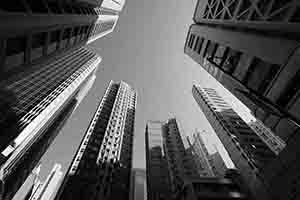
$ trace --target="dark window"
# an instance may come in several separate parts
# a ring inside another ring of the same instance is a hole
[[[63,37],[62,39],[64,40],[68,40],[70,38],[71,34],[71,28],[68,28],[64,30]]]
[[[296,74],[289,82],[283,93],[277,101],[277,104],[284,107],[285,106],[287,105],[289,101],[290,101],[300,88],[299,79],[300,81],[300,69]]]
[[[245,77],[244,82],[248,87],[258,92],[262,93],[267,88],[268,84],[272,81],[279,69],[279,66],[270,64],[263,61],[258,58],[254,58],[247,72]]]
[[[30,0],[26,0],[26,1],[30,7],[31,11],[34,13],[48,13],[48,9],[45,6],[43,2],[44,1]]]
[[[212,57],[212,61],[218,65],[218,66],[222,66],[224,63],[228,54],[228,48],[224,46],[219,45],[217,49],[213,58]]]
[[[217,49],[218,46],[219,45],[214,42],[210,41],[206,50],[206,53],[207,57],[213,58]]]
[[[240,60],[241,54],[241,52],[236,51],[232,49],[228,48],[226,52],[224,52],[224,55],[225,59],[223,64],[222,62],[220,63],[222,66],[223,70],[224,70],[230,74],[232,74],[237,66]]]
[[[204,38],[201,38],[198,45],[197,49],[197,53],[200,54],[204,40]]]
[[[6,53],[7,56],[12,56],[10,55],[21,53],[19,52],[24,52],[25,50],[26,45],[26,41],[25,37],[18,37],[16,38],[11,38],[7,40],[7,44]]]
[[[207,40],[207,42],[203,53],[203,57],[205,57],[207,52],[207,50],[210,44],[210,40]]]
[[[44,45],[45,45],[46,35],[46,33],[39,33],[34,35],[33,34],[32,41],[32,48],[38,48]]]
[[[64,9],[65,12],[71,14],[75,13],[72,8],[72,7],[68,5],[64,5],[63,9]]]
[[[50,43],[57,42],[59,41],[60,31],[61,30],[58,30],[51,32],[50,37]]]
[[[62,37],[63,40],[68,39],[70,38],[71,30],[71,28],[67,28],[66,30],[65,28],[63,35],[63,39]]]
[[[57,14],[62,14],[62,11],[58,5],[57,2],[48,2],[48,6],[51,12]]]
[[[25,12],[26,10],[21,1],[22,0],[5,0],[7,1],[2,1],[0,5],[0,10],[2,10],[10,12]]]
[[[31,48],[30,59],[31,61],[39,58],[42,57],[43,53],[43,48],[45,44],[46,38],[46,33],[39,33],[32,36],[32,38]]]
[[[194,34],[190,34],[190,36],[188,44],[189,47],[192,48],[193,41],[195,36]]]
[[[78,7],[73,7],[73,11],[74,10],[76,14],[82,14],[82,12],[80,8]]]
[[[193,50],[196,51],[198,46],[199,38],[198,36],[197,36],[195,44]]]

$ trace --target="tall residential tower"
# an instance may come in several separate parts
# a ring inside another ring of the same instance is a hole
[[[105,93],[98,106],[80,145],[68,170],[65,177],[57,199],[66,200],[87,199],[85,200],[100,199],[107,200],[122,199],[126,200],[130,199],[130,186],[132,163],[135,112],[136,106],[137,93],[133,88],[123,81],[119,82],[111,81]]]
[[[146,162],[147,184],[148,199],[150,200],[169,199],[182,188],[185,182],[191,179],[199,177],[199,172],[197,171],[196,164],[190,155],[187,146],[185,146],[183,140],[177,120],[174,117],[165,122],[155,121],[149,121],[146,127]]]

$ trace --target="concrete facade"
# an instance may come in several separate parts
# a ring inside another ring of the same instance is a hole
[[[191,179],[199,177],[199,173],[188,146],[185,147],[178,122],[174,117],[164,122],[156,121],[149,121],[146,130],[146,162],[148,199],[152,200],[169,199],[175,198],[175,196],[179,191],[185,182]]]
[[[193,138],[192,141],[188,140],[190,144],[192,150],[193,156],[194,154],[193,159],[195,160],[199,175],[201,176],[199,177],[214,177],[215,175],[210,162],[209,161],[209,154],[207,149],[201,136],[201,132],[197,132],[193,134]]]
[[[118,20],[118,14],[122,7],[109,10],[100,6],[94,7],[88,4],[83,4],[75,1],[71,2],[55,1],[48,1],[36,2],[16,0],[15,3],[4,2],[0,7],[0,51],[1,55],[0,62],[1,79],[6,79],[6,77],[28,69],[45,62],[54,57],[60,55],[68,50],[81,47],[91,42],[112,32]]]
[[[292,171],[300,166],[300,162],[287,163],[284,168],[281,160],[297,160],[297,156],[294,142],[299,141],[300,125],[300,88],[298,82],[300,75],[299,25],[300,21],[299,14],[299,1],[290,0],[284,1],[240,0],[227,1],[221,0],[199,0],[194,13],[194,24],[190,26],[185,45],[185,53],[198,63],[250,109],[255,117],[260,121],[273,133],[286,143],[287,150],[283,153],[288,158],[283,158],[283,154],[273,165],[283,166],[279,171],[271,170],[267,173],[270,180],[273,196],[279,198],[278,192],[281,188],[279,183],[291,181],[278,172],[281,171]],[[286,195],[280,199],[288,199],[289,195],[297,197],[296,186],[300,184],[299,180],[295,178],[293,184],[282,189]]]
[[[242,177],[246,180],[251,190],[253,195],[257,195],[256,198],[258,199],[262,198],[267,200],[269,198],[268,189],[264,184],[264,179],[261,178],[265,166],[277,157],[276,155],[263,141],[240,117],[217,93],[214,89],[208,88],[204,88],[193,85],[193,96],[213,128],[215,132],[223,144],[231,159],[236,167],[241,173]]]
[[[104,200],[123,199],[130,199],[130,189],[134,132],[135,112],[137,95],[134,89],[126,83],[122,81],[118,82],[111,81],[108,86],[105,93],[100,102],[79,147],[67,172],[62,186],[56,199],[66,200],[71,199],[92,199],[99,198]]]

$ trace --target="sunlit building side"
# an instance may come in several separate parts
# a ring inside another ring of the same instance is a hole
[[[213,88],[204,88],[198,85],[194,85],[192,89],[194,98],[211,125],[224,146],[235,166],[241,173],[252,191],[253,195],[257,195],[258,198],[268,199],[268,189],[264,184],[264,180],[260,178],[262,176],[264,167],[270,162],[276,158],[276,155],[265,143],[242,119],[223,99]]]
[[[300,76],[299,29],[300,17],[299,2],[290,0],[283,1],[243,0],[226,1],[222,0],[199,0],[196,6],[193,18],[194,22],[190,27],[187,36],[184,51],[189,56],[247,106],[255,117],[260,121],[273,133],[286,143],[286,147],[279,155],[278,159],[272,163],[264,173],[270,185],[272,196],[279,199],[295,199],[300,198],[298,191],[300,182],[299,177],[299,168],[300,164],[297,160],[300,132],[300,86],[298,82]],[[282,182],[287,183],[282,188]],[[272,169],[276,165],[276,170]]]
[[[108,86],[98,106],[86,132],[67,172],[59,193],[56,199],[66,200],[87,199],[85,200],[98,198],[104,200],[125,199],[130,199],[130,188],[132,165],[133,143],[134,131],[135,113],[137,97],[137,93],[133,88],[123,81],[119,82],[111,81]]]
[[[96,71],[101,59],[98,55],[84,48],[81,48],[66,54],[60,58],[40,66],[38,70],[24,72],[0,83],[6,91],[2,91],[6,98],[1,111],[10,112],[0,123],[1,132],[0,155],[0,182],[1,184],[0,199],[10,199],[15,193],[25,180],[59,132],[61,128],[73,112],[79,102],[78,97],[80,90],[85,88],[87,82],[95,76]]]

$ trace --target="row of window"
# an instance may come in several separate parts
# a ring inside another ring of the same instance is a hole
[[[87,6],[81,5],[63,4],[59,1],[45,0],[41,1],[29,0],[9,0],[11,1],[6,1],[1,3],[0,6],[0,11],[12,12],[33,13],[54,14],[67,14],[88,15],[98,15],[102,14],[102,9],[100,8],[94,8]],[[109,14],[115,14],[107,11],[104,13]]]
[[[9,71],[17,66],[30,63],[36,60],[49,55],[60,49],[69,48],[93,36],[101,33],[111,29],[114,25],[114,21],[109,21],[98,24],[87,26],[89,25],[82,26],[70,27],[58,30],[55,30],[48,33],[44,32],[34,34],[30,37],[21,36],[14,38],[10,38],[6,40],[6,47],[5,52],[4,62],[3,71]]]
[[[241,52],[234,50],[229,47],[223,46],[209,40],[204,40],[204,38],[199,37],[194,34],[190,34],[188,41],[188,47],[194,51],[202,57],[207,60],[213,65],[217,67],[227,74],[233,77],[247,87],[255,91],[259,94],[263,94],[268,88],[274,79],[280,71],[281,67],[278,65],[269,63],[262,60],[256,57],[251,57]],[[288,103],[296,94],[300,89],[300,85],[296,83],[300,76],[300,72],[299,70],[289,82],[284,93],[279,98],[276,103],[281,106],[286,106]],[[239,67],[243,68],[246,72],[241,73]],[[249,60],[250,57],[251,61],[249,65],[245,60]],[[204,45],[201,44],[205,41]]]

